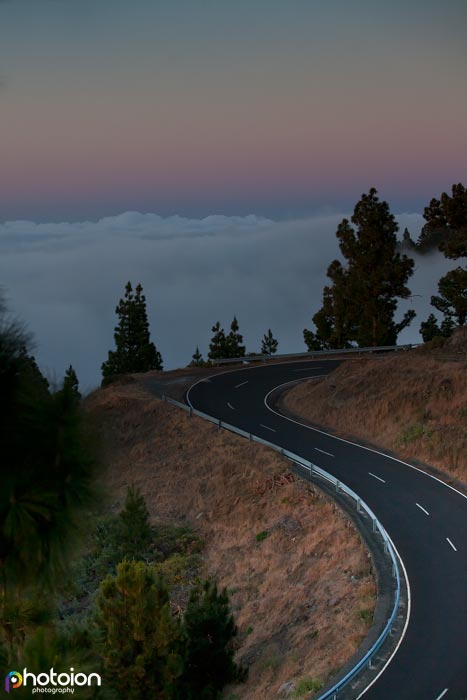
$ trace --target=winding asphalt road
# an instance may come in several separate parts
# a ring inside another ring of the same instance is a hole
[[[415,468],[377,451],[335,437],[282,416],[271,405],[269,393],[280,385],[300,379],[327,374],[339,364],[335,359],[269,365],[226,372],[198,382],[188,391],[187,400],[195,408],[294,452],[326,470],[356,491],[375,513],[392,539],[406,569],[411,599],[409,621],[397,652],[382,673],[363,693],[365,700],[467,700],[467,498],[453,488]],[[358,432],[358,414],[354,424]]]

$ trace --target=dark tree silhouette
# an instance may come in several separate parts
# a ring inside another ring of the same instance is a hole
[[[212,328],[213,335],[209,347],[209,351],[208,356],[211,360],[220,359],[227,357],[227,342],[224,330],[220,325],[220,322],[216,322],[216,324]]]
[[[203,366],[204,363],[202,354],[199,349],[199,345],[198,347],[197,345],[194,354],[193,352],[192,359],[189,366],[195,367],[199,366]]]
[[[230,611],[228,597],[226,591],[219,592],[216,585],[210,582],[193,588],[185,613],[182,627],[184,639],[183,672],[180,681],[180,699],[187,700],[218,700],[225,685],[243,680],[246,672],[235,664],[233,642],[237,632],[233,617]]]
[[[278,341],[274,337],[270,328],[268,331],[263,337],[261,344],[261,354],[267,355],[271,355],[277,352],[278,345]]]
[[[415,311],[409,310],[398,324],[393,322],[398,300],[410,297],[410,291],[406,284],[413,272],[414,262],[408,256],[399,254],[396,234],[398,226],[386,202],[379,202],[376,189],[372,188],[368,194],[364,194],[355,207],[351,223],[345,218],[340,224],[336,233],[345,263],[335,260],[329,266],[327,274],[333,284],[324,287],[322,308],[313,316],[316,332],[305,329],[304,338],[309,349],[345,348],[352,345],[365,346],[395,345],[399,332],[411,322],[415,315]]]
[[[128,282],[125,289],[125,295],[116,308],[116,312],[119,320],[114,333],[114,338],[116,347],[115,351],[109,351],[107,361],[102,364],[103,385],[109,383],[112,379],[121,374],[145,372],[152,370],[159,370],[163,368],[161,355],[150,340],[149,326],[146,307],[146,301],[141,284],[136,287],[134,295],[131,283]]]
[[[243,343],[243,337],[239,331],[239,324],[235,315],[231,324],[231,329],[227,337],[226,342],[226,347],[227,353],[226,357],[231,358],[235,358],[244,357],[246,353],[246,349]]]
[[[424,214],[427,224],[423,227],[419,241],[423,241],[434,237],[441,250],[447,258],[456,259],[467,256],[467,189],[459,183],[452,186],[452,197],[446,193],[442,194],[440,200],[432,199],[429,206],[425,208]],[[431,296],[431,304],[445,316],[442,325],[444,329],[443,335],[450,335],[455,328],[455,324],[464,325],[467,319],[467,269],[462,266],[450,271],[439,280],[438,287],[438,295]]]

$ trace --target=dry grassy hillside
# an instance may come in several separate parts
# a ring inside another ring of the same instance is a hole
[[[302,696],[278,691],[284,683],[306,679],[325,680],[355,652],[366,633],[375,602],[375,588],[369,559],[352,525],[335,507],[315,489],[295,480],[282,459],[271,451],[216,428],[154,398],[139,380],[123,386],[112,386],[96,392],[87,399],[88,410],[94,415],[104,440],[105,486],[110,492],[114,509],[122,504],[127,485],[136,484],[144,494],[154,522],[189,523],[197,529],[206,543],[203,565],[205,575],[212,575],[231,592],[232,605],[240,632],[238,658],[249,666],[249,677],[244,685],[228,689],[225,699],[254,700]]]
[[[405,458],[414,458],[439,469],[449,476],[467,483],[467,329],[463,328],[442,346],[426,345],[407,353],[345,362],[327,378],[303,383],[290,390],[281,400],[284,409],[311,422],[337,431],[344,436],[353,436],[394,451]]]

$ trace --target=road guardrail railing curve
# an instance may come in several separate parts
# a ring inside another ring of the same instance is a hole
[[[261,354],[232,358],[211,359],[213,365],[229,364],[247,362],[265,362],[280,359],[288,359],[301,357],[311,359],[328,355],[353,354],[359,355],[360,354],[380,352],[393,352],[409,350],[423,345],[423,343],[415,343],[411,344],[373,347],[356,347],[340,349],[332,349],[283,354]]]
[[[379,533],[384,543],[384,552],[390,557],[392,564],[392,574],[395,581],[394,602],[391,613],[384,628],[372,646],[356,664],[338,681],[315,700],[338,700],[338,695],[341,690],[362,671],[371,666],[371,661],[391,632],[397,615],[401,598],[401,577],[397,553],[388,534],[371,509],[351,488],[328,472],[309,461],[269,441],[216,418],[165,395],[161,395],[163,401],[178,407],[188,412],[190,416],[195,415],[215,424],[219,430],[224,429],[237,434],[249,440],[266,446],[274,450],[297,466],[307,471],[311,477],[320,477],[333,485],[337,494],[343,492],[354,501],[358,513],[365,512],[372,522],[372,532],[375,536]]]

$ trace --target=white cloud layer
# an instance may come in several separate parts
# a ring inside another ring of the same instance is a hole
[[[324,215],[297,221],[274,221],[254,216],[240,217],[210,216],[201,220],[128,212],[94,222],[38,224],[26,221],[7,222],[0,225],[0,283],[6,290],[9,306],[28,326],[36,338],[36,356],[42,369],[59,380],[69,364],[73,364],[84,390],[100,383],[100,366],[113,346],[113,331],[116,321],[115,308],[128,280],[142,283],[146,297],[152,337],[163,357],[165,369],[186,366],[196,345],[206,354],[213,325],[218,319],[227,330],[236,313],[249,352],[259,350],[261,337],[270,327],[279,341],[279,352],[297,352],[304,349],[302,329],[311,326],[311,316],[320,307],[327,266],[339,254],[335,232],[343,214]],[[437,253],[416,258],[416,272],[409,284],[415,297],[401,304],[401,312],[410,305],[417,310],[417,319],[400,337],[399,342],[417,342],[420,323],[432,310],[429,303],[440,275],[455,265]],[[414,238],[418,236],[423,220],[419,214],[404,214],[397,217],[402,231],[406,225]]]

